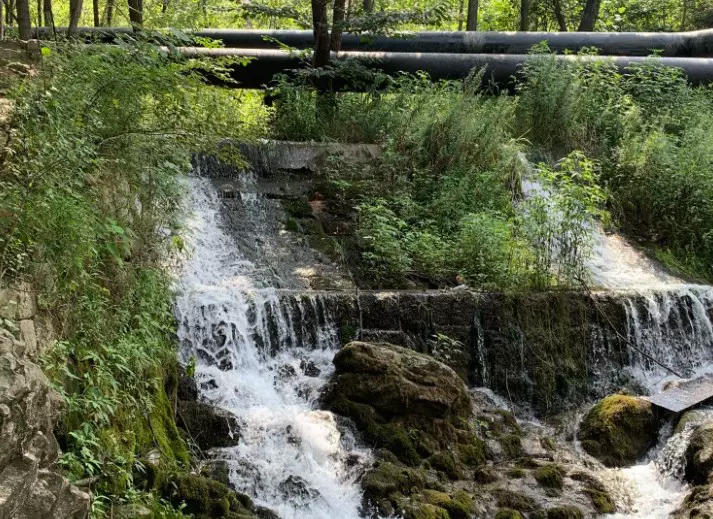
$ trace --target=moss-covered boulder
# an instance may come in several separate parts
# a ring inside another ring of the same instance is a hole
[[[547,519],[584,519],[584,514],[581,509],[574,506],[563,506],[561,507],[555,507],[547,510]]]
[[[550,464],[538,468],[534,471],[533,475],[536,481],[543,487],[560,490],[563,486],[565,471],[558,465]]]
[[[508,509],[500,509],[496,512],[495,519],[524,519],[524,516],[519,512],[512,509]]]
[[[337,413],[351,418],[369,443],[390,450],[401,462],[417,467],[424,458],[437,454],[436,465],[443,456],[439,451],[453,449],[462,459],[457,462],[476,467],[484,462],[484,450],[482,442],[467,430],[467,422],[471,412],[471,403],[465,384],[452,369],[428,356],[405,348],[383,343],[373,344],[353,341],[340,350],[334,358],[335,371],[324,393],[325,406]],[[445,471],[451,475],[458,473],[457,464],[454,469]]]
[[[183,511],[192,515],[197,519],[221,518],[236,519],[248,519],[256,517],[253,511],[253,504],[249,497],[232,491],[220,482],[204,477],[192,474],[177,473],[163,479],[159,489],[162,495],[176,506],[184,506]]]
[[[696,428],[691,437],[685,455],[686,461],[685,476],[686,480],[698,485],[708,482],[713,470],[713,423],[707,423]]]
[[[612,395],[605,398],[592,407],[582,421],[578,435],[584,450],[608,466],[625,466],[633,463],[644,455],[655,444],[658,435],[659,423],[652,410],[651,403],[643,399],[625,395]]]
[[[331,399],[346,398],[354,402],[367,403],[385,418],[408,414],[447,420],[467,420],[470,414],[470,400],[464,383],[451,368],[429,356],[401,347],[383,343],[375,344],[352,342],[340,350],[334,358],[335,372],[329,395]]]

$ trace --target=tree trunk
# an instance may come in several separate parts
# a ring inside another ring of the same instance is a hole
[[[100,27],[101,25],[100,21],[99,6],[99,0],[92,0],[93,6],[93,19],[94,27]]]
[[[479,0],[468,0],[468,6],[466,27],[466,31],[477,31],[478,17],[479,4]]]
[[[52,0],[44,0],[43,3],[44,18],[45,26],[49,30],[51,30],[53,38],[56,39],[56,30],[54,21],[53,12]]]
[[[333,20],[330,39],[330,50],[334,52],[339,52],[341,46],[343,30],[344,30],[345,12],[346,0],[335,0],[333,10]]]
[[[82,13],[82,8],[83,0],[70,0],[70,19],[68,27],[68,36],[72,36],[76,30]]]
[[[527,31],[529,27],[529,20],[530,0],[521,0],[520,17],[520,31]]]
[[[37,16],[37,26],[38,28],[43,26],[42,21],[42,0],[36,0]]]
[[[313,60],[313,67],[318,68],[323,67],[327,65],[329,61],[330,45],[330,38],[328,25],[327,4],[327,0],[311,0],[313,14],[313,18],[315,41],[315,50]]]
[[[113,20],[114,0],[107,0],[106,8],[105,13],[105,22],[106,26],[111,27],[112,25]]]
[[[559,28],[560,32],[567,32],[568,30],[566,20],[563,13],[562,9],[561,0],[553,0],[553,5],[555,17],[557,21]]]
[[[29,0],[17,0],[16,3],[19,38],[22,40],[28,40],[32,38],[32,23],[30,13]]]
[[[689,0],[683,0],[682,4],[682,8],[681,23],[679,30],[681,31],[685,31],[689,6]]]
[[[585,6],[580,24],[577,30],[580,32],[590,32],[594,31],[594,28],[598,19],[601,2],[601,0],[588,0]]]
[[[465,0],[460,0],[459,2],[458,17],[458,32],[462,31],[463,29],[465,2]]]
[[[128,0],[129,14],[130,22],[134,30],[138,30],[142,28],[143,22],[143,0]]]
[[[363,9],[365,13],[373,13],[374,9],[374,0],[364,0],[363,3]]]

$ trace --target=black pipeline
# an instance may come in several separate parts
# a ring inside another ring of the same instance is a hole
[[[485,68],[484,82],[502,89],[510,89],[513,85],[513,77],[528,60],[537,59],[537,55],[483,54],[435,54],[372,52],[340,52],[338,56],[333,54],[332,59],[354,59],[369,68],[394,75],[400,72],[413,73],[425,70],[433,80],[463,79],[475,68]],[[247,57],[253,59],[246,65],[232,65],[231,77],[239,83],[225,85],[239,88],[263,88],[271,83],[273,77],[277,74],[296,70],[305,66],[303,59],[293,53],[286,51],[259,49],[214,49],[192,47],[179,49],[186,56],[210,58],[231,57]],[[627,74],[632,65],[647,63],[682,69],[692,84],[697,85],[713,82],[713,58],[665,58],[556,55],[554,59],[570,62],[589,62],[604,60],[614,63],[623,74]],[[339,84],[345,90],[359,89],[355,85]],[[215,83],[221,83],[214,78]]]
[[[601,55],[624,56],[648,56],[655,52],[667,57],[713,57],[713,29],[676,33],[650,33],[636,32],[626,33],[586,32],[418,32],[398,37],[373,37],[350,34],[344,34],[341,48],[345,51],[380,51],[392,53],[501,54],[526,54],[535,44],[546,41],[552,50],[561,53],[568,51],[576,52],[585,47],[595,47]],[[313,31],[281,30],[252,30],[204,29],[196,31],[185,31],[186,36],[219,39],[226,48],[259,49],[279,49],[277,41],[292,48],[305,49],[314,47]],[[78,37],[110,42],[118,35],[132,33],[130,28],[79,28],[76,33]],[[40,28],[40,37],[46,38],[49,32]],[[66,29],[60,28],[59,33],[66,34]],[[156,33],[156,41],[162,38]]]

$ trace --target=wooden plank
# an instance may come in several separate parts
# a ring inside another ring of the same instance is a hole
[[[662,392],[647,398],[650,402],[656,406],[675,413],[680,413],[709,399],[713,398],[713,377],[709,376],[705,376],[689,381],[683,382]]]

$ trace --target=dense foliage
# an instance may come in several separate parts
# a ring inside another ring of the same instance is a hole
[[[94,512],[98,517],[123,500],[149,499],[136,491],[133,478],[143,470],[141,457],[156,449],[167,466],[186,466],[189,462],[188,450],[174,423],[171,399],[171,383],[175,389],[175,344],[169,280],[163,264],[168,253],[182,244],[176,232],[181,190],[177,178],[190,168],[190,150],[215,150],[217,137],[237,136],[248,139],[255,128],[245,116],[249,111],[249,95],[207,88],[192,74],[193,61],[178,61],[165,52],[139,43],[118,48],[89,49],[66,46],[43,49],[43,64],[34,80],[23,83],[10,93],[14,104],[11,140],[3,154],[0,181],[0,275],[4,281],[26,277],[41,289],[41,305],[52,314],[60,340],[44,359],[44,368],[65,401],[59,439],[64,451],[60,462],[71,479],[93,478]],[[163,504],[156,503],[155,517],[162,515]]]
[[[520,73],[516,97],[483,92],[477,75],[462,83],[431,84],[423,78],[397,78],[388,89],[364,94],[338,94],[332,117],[314,111],[314,93],[307,88],[283,83],[271,130],[276,137],[382,143],[387,151],[373,167],[337,165],[333,177],[334,186],[359,209],[358,247],[366,279],[378,285],[404,286],[406,278],[440,286],[467,281],[477,286],[506,288],[571,286],[587,279],[585,265],[592,246],[592,225],[610,225],[609,210],[614,224],[654,249],[671,267],[694,278],[713,279],[711,239],[713,235],[710,126],[713,109],[710,89],[690,87],[680,70],[657,67],[654,58],[621,74],[614,65],[593,55],[589,62],[558,62],[543,44],[533,51],[539,54]],[[543,163],[529,173],[524,156]]]
[[[282,29],[288,28],[311,29],[310,2],[303,0],[264,0],[240,3],[229,0],[146,0],[142,3],[144,26],[152,28],[179,27],[183,28],[202,27],[259,28]],[[709,0],[602,0],[596,29],[610,31],[676,31],[709,27],[713,25],[713,3]],[[467,0],[374,0],[374,16],[365,16],[362,0],[352,0],[347,3],[347,27],[354,30],[373,29],[388,26],[393,30],[437,29],[442,30],[462,30],[465,26]],[[479,30],[519,30],[520,0],[479,0]],[[529,30],[559,31],[561,27],[555,12],[555,2],[551,0],[530,0]],[[103,0],[97,3],[99,20],[102,25],[129,26],[128,5],[111,0]],[[585,4],[585,0],[559,0],[563,21],[568,30],[577,30]],[[69,20],[70,0],[54,0],[54,18],[57,26],[66,26]],[[79,25],[93,26],[92,3],[84,2]],[[30,2],[31,18],[36,24],[37,18],[35,2]],[[109,4],[113,13],[111,25],[106,22]]]

